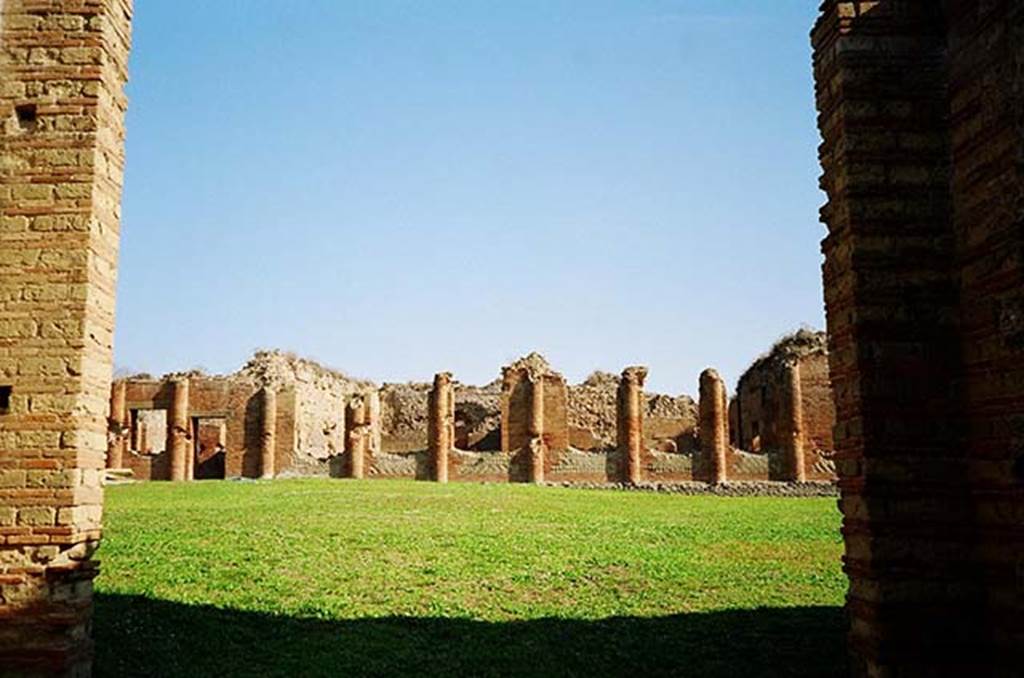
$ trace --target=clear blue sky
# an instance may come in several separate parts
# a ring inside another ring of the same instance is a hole
[[[233,371],[257,347],[281,347],[376,381],[426,380],[445,368],[466,382],[490,382],[502,364],[530,350],[540,350],[574,382],[597,368],[616,372],[628,364],[647,364],[654,389],[693,393],[701,369],[716,365],[730,382],[781,334],[803,325],[823,325],[816,133],[808,36],[818,3],[807,0],[492,0],[147,0],[136,4],[116,352],[120,367],[157,373],[198,366],[214,371]]]

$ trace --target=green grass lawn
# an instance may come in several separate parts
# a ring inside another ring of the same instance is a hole
[[[257,676],[424,675],[842,675],[846,670],[841,606],[846,583],[840,569],[839,515],[833,499],[720,498],[541,488],[522,485],[447,485],[394,481],[297,480],[256,483],[143,484],[108,489],[95,622],[98,675],[250,675]]]

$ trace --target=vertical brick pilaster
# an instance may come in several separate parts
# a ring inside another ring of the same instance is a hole
[[[277,445],[276,441],[278,400],[276,391],[272,386],[267,386],[262,390],[261,399],[261,436],[260,440],[261,446],[261,459],[260,476],[264,479],[273,479],[276,474],[275,462]]]
[[[171,395],[170,407],[167,411],[166,449],[170,459],[170,480],[177,482],[192,480],[188,476],[189,463],[188,458],[192,453],[192,439],[191,424],[189,412],[189,380],[185,378],[176,379],[170,383]]]
[[[715,370],[709,369],[701,373],[699,387],[699,428],[702,480],[715,484],[728,481],[728,409],[725,383]]]
[[[803,417],[803,405],[801,375],[799,361],[786,367],[782,382],[781,405],[780,440],[785,467],[786,479],[795,482],[806,482],[806,472],[804,441],[805,437]]]
[[[439,373],[435,377],[428,401],[428,451],[431,461],[434,481],[447,484],[449,477],[449,454],[454,444],[454,391],[451,373]]]
[[[88,675],[90,663],[91,581],[97,571],[92,557],[100,538],[103,496],[101,482],[107,447],[114,306],[122,176],[124,96],[131,13],[129,0],[56,1],[6,0],[0,4],[0,298],[0,385],[12,388],[11,408],[0,416],[0,650],[0,671],[20,675]]]
[[[855,672],[865,675],[973,674],[971,667],[986,664],[982,584],[971,555],[976,534],[965,458],[961,408],[958,303],[951,207],[947,43],[941,2],[825,2],[813,36],[824,188],[829,199],[821,214],[829,232],[823,244],[825,292],[830,343],[830,366],[837,412],[836,445],[849,591],[850,640]]]
[[[623,465],[623,480],[634,485],[643,481],[642,458],[644,436],[643,431],[644,382],[647,376],[647,369],[643,367],[629,367],[624,370],[620,378],[617,399],[617,430],[618,446]]]
[[[129,427],[126,397],[127,384],[122,380],[113,383],[111,389],[108,442],[107,468],[114,469],[120,469],[123,465],[123,455],[129,439]]]
[[[373,406],[369,395],[360,395],[351,398],[346,408],[345,417],[345,441],[346,451],[349,461],[349,477],[353,479],[364,479],[367,459],[370,455],[375,435],[374,431]]]
[[[529,440],[529,467],[530,481],[535,484],[543,484],[545,480],[546,444],[544,439],[545,431],[545,380],[544,375],[530,373],[529,378],[530,409],[528,426]]]

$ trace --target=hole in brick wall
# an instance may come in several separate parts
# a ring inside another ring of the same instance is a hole
[[[13,390],[13,386],[0,386],[0,415],[5,415],[10,413],[11,403],[11,398]]]
[[[17,118],[20,128],[24,131],[31,131],[35,129],[37,124],[38,118],[37,108],[35,104],[18,105],[15,109]]]

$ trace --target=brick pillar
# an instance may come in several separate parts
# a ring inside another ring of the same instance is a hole
[[[447,483],[449,474],[449,453],[454,443],[454,392],[451,373],[440,373],[435,376],[433,387],[428,400],[428,451],[433,466],[434,480],[440,483]]]
[[[188,423],[189,437],[185,459],[186,464],[185,473],[185,480],[190,481],[195,480],[196,443],[199,434],[198,429],[197,422],[190,417]]]
[[[261,460],[260,475],[262,479],[273,479],[276,474],[276,440],[277,418],[277,393],[274,388],[267,386],[262,389],[261,400],[261,437],[260,441],[261,449]]]
[[[107,462],[107,468],[114,469],[120,469],[123,465],[123,454],[130,435],[126,398],[127,384],[123,381],[113,382],[111,389]]]
[[[356,479],[364,479],[368,460],[380,450],[381,431],[380,420],[380,402],[379,393],[375,390],[370,390],[360,395],[352,397],[346,407],[345,420],[345,447],[349,462],[349,477]]]
[[[122,172],[124,95],[131,14],[130,2],[117,0],[69,1],[6,0],[0,3],[0,285],[0,388],[10,405],[0,410],[0,673],[19,676],[86,676],[90,671],[93,555],[101,537],[103,468],[106,454]]]
[[[379,391],[375,389],[371,389],[364,394],[367,417],[370,429],[369,428],[368,451],[370,456],[378,454],[382,449],[381,405],[380,395]]]
[[[860,675],[991,675],[975,669],[993,661],[985,613],[985,577],[972,560],[977,536],[963,431],[962,374],[955,239],[951,221],[949,48],[942,10],[955,2],[825,2],[813,36],[823,175],[821,184],[829,199],[821,214],[829,232],[823,243],[830,368],[836,407],[835,439],[845,546],[844,569],[850,579],[847,605],[854,672]],[[986,174],[1000,154],[1000,136],[986,134],[981,142],[958,145],[981,149],[984,158],[964,169],[988,185],[999,185]],[[987,68],[997,80],[981,88],[968,107],[981,111],[989,100],[1015,90],[1010,80],[1018,69]],[[982,207],[982,219],[999,219],[997,202],[970,199]],[[1006,10],[1007,3],[969,3],[969,14],[977,18],[984,6]],[[997,55],[999,43],[986,38],[986,54]],[[989,366],[996,346],[986,344],[982,352]],[[1010,245],[1005,239],[999,246],[1005,255]],[[1001,263],[991,269],[1006,275]],[[1006,184],[995,191],[1005,197]]]
[[[189,412],[189,382],[186,378],[173,380],[170,384],[171,392],[171,405],[167,412],[167,432],[166,447],[170,462],[170,481],[181,481],[192,480],[187,476],[188,464],[188,457],[191,452],[191,430]]]
[[[530,462],[529,475],[531,484],[543,484],[545,480],[545,466],[546,460],[544,435],[545,429],[545,399],[544,394],[545,384],[543,375],[530,374],[529,378],[530,408],[528,425]]]
[[[360,396],[354,396],[348,402],[345,412],[345,449],[349,464],[349,470],[348,477],[355,479],[363,479],[365,475],[365,461],[367,441],[366,431],[367,427],[367,409],[365,399]]]
[[[643,481],[642,465],[643,435],[644,384],[647,374],[647,369],[642,367],[629,367],[621,374],[617,400],[617,427],[618,449],[623,459],[624,481],[633,484],[638,484]]]
[[[146,453],[150,452],[149,433],[145,420],[139,418],[136,423],[133,433],[133,449],[141,453]]]
[[[701,374],[699,388],[699,431],[701,452],[705,469],[705,481],[715,484],[725,482],[728,478],[728,440],[727,425],[728,413],[725,383],[714,369],[707,369]]]
[[[795,482],[806,482],[804,439],[803,409],[801,377],[799,362],[786,367],[781,391],[780,416],[780,440],[785,467],[786,479]]]

